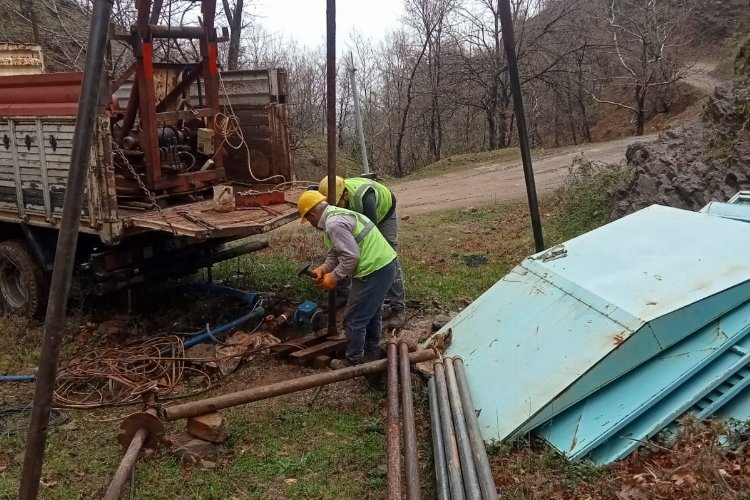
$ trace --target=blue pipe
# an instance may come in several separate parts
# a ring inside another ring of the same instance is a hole
[[[257,293],[244,291],[223,285],[207,284],[192,284],[179,287],[178,291],[193,291],[195,290],[225,296],[246,302],[254,307],[250,312],[234,320],[218,326],[210,331],[201,331],[184,342],[184,348],[188,348],[213,338],[219,337],[240,326],[254,318],[262,318],[266,312],[264,308],[256,305],[259,297]],[[0,383],[7,382],[33,382],[37,379],[35,375],[0,375]],[[169,354],[172,349],[167,349],[161,352],[162,355]]]
[[[259,294],[252,292],[248,292],[223,285],[209,284],[188,284],[176,288],[176,291],[181,292],[185,292],[196,291],[225,296],[246,302],[251,305],[255,304],[259,298]]]
[[[193,336],[184,342],[184,348],[188,348],[206,341],[213,338],[216,338],[240,326],[254,318],[262,318],[266,312],[264,308],[260,306],[256,306],[248,313],[232,321],[220,325],[215,328]]]
[[[0,375],[0,382],[34,382],[36,378],[36,375]]]

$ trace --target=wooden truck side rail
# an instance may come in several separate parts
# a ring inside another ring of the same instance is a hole
[[[56,229],[61,213],[76,117],[57,113],[73,113],[77,104],[81,73],[0,77],[0,99],[6,99],[0,107],[0,221]],[[127,172],[118,172],[114,165],[110,128],[112,111],[127,108],[131,85],[126,82],[113,95],[113,101],[99,117],[90,163],[80,232],[95,234],[107,245],[116,244],[130,236],[148,231],[157,231],[203,239],[237,237],[262,233],[295,219],[296,190],[285,193],[285,202],[271,206],[247,208],[226,214],[214,212],[210,200],[186,201],[164,200],[160,210],[145,210],[121,203],[129,195],[118,191],[117,176],[128,176]],[[219,100],[224,113],[237,113],[247,148],[229,149],[225,161],[227,176],[224,185],[236,181],[252,183],[253,179],[277,175],[291,181],[291,164],[286,102],[286,71],[275,70],[226,72],[226,89]],[[248,190],[247,184],[241,184],[236,191]],[[272,183],[254,189],[270,189]],[[249,161],[253,172],[250,176]]]

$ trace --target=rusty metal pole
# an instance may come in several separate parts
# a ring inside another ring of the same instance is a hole
[[[327,50],[326,55],[326,110],[327,154],[328,202],[332,206],[336,205],[336,176],[337,172],[336,163],[336,4],[335,0],[327,0],[326,23]],[[329,291],[328,304],[328,335],[333,336],[337,335],[336,292],[334,288]]]
[[[115,500],[119,499],[124,486],[130,476],[144,444],[148,433],[145,428],[140,428],[135,434],[117,469],[109,486],[102,500]]]
[[[59,231],[44,328],[44,332],[25,452],[19,495],[21,500],[31,500],[37,498],[41,472],[60,349],[64,332],[66,310],[73,269],[91,147],[96,121],[101,83],[105,75],[104,66],[108,28],[112,7],[112,0],[95,0],[93,7],[85,66],[79,102],[69,170]]]
[[[545,249],[532,163],[526,122],[521,91],[521,86],[515,44],[513,23],[510,2],[509,0],[499,0],[498,3],[502,32],[503,43],[507,58],[511,91],[513,98],[525,180],[530,214],[531,219],[536,251],[540,252]]]
[[[401,454],[399,421],[398,352],[396,343],[392,341],[387,344],[387,496],[387,500],[401,500]]]
[[[411,367],[408,360],[409,350],[408,345],[402,341],[399,345],[399,361],[403,428],[406,495],[407,500],[421,500],[420,479],[417,445],[415,418],[412,391]]]
[[[388,361],[384,359],[349,367],[267,385],[248,389],[241,391],[164,408],[162,414],[164,420],[170,421],[202,415],[223,409],[321,386],[370,374],[385,371]],[[436,355],[432,350],[424,349],[410,354],[409,359],[410,363],[417,363],[433,359]]]

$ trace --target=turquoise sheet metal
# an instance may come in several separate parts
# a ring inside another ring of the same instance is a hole
[[[480,411],[479,422],[485,440],[501,442],[542,425],[638,367],[750,300],[750,259],[746,258],[750,242],[750,226],[735,220],[659,206],[653,206],[526,259],[444,327],[438,335],[450,329],[454,334],[446,355],[463,357],[475,404]],[[680,368],[685,373],[692,373],[690,368]],[[586,444],[586,451],[597,444]]]
[[[585,400],[552,419],[535,432],[556,448],[571,458],[583,458],[588,455],[597,462],[606,463],[625,456],[636,447],[696,405],[700,405],[700,400],[737,374],[748,363],[742,347],[750,342],[750,304],[746,303],[615,381],[593,394]],[[731,393],[725,391],[701,407],[701,411],[711,410],[707,415],[713,414],[719,402]]]

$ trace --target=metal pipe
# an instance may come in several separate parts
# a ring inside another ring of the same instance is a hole
[[[102,500],[115,500],[119,499],[122,491],[131,474],[143,446],[147,437],[148,431],[144,428],[140,428],[135,433],[131,442],[122,459]]]
[[[513,98],[525,180],[536,251],[541,253],[545,248],[539,210],[529,143],[521,90],[521,86],[515,44],[514,30],[510,4],[510,0],[499,0],[498,5],[502,31],[502,37],[508,63],[511,90]]]
[[[474,461],[476,467],[483,499],[498,499],[497,492],[489,460],[479,426],[475,409],[464,368],[462,359],[456,356],[453,360],[453,366],[466,422]]]
[[[250,312],[232,321],[220,325],[213,329],[210,329],[201,334],[191,337],[183,343],[183,347],[186,349],[196,345],[221,336],[239,327],[254,318],[261,318],[265,315],[266,311],[263,307],[255,306]]]
[[[353,64],[353,55],[352,58],[352,67],[350,72],[350,76],[353,99],[355,123],[360,144],[360,150],[363,167],[363,174],[367,177],[370,173],[366,145],[361,114],[360,104],[356,80],[356,69]]]
[[[398,375],[398,350],[395,342],[388,342],[387,347],[387,492],[386,499],[391,500],[401,500],[401,455],[399,422]]]
[[[150,35],[154,38],[185,39],[198,39],[206,37],[208,32],[207,28],[200,26],[177,26],[155,25],[150,25],[149,27]]]
[[[417,447],[415,418],[412,391],[412,381],[411,368],[408,361],[409,347],[405,342],[401,342],[398,347],[399,351],[399,361],[402,415],[403,423],[404,457],[406,492],[406,500],[421,500],[419,464]]]
[[[445,358],[444,362],[448,393],[450,401],[460,458],[465,491],[467,496],[472,499],[481,498],[481,493],[467,428],[464,417],[464,413],[456,381],[452,358]]]
[[[93,5],[84,74],[82,83],[68,176],[59,231],[44,329],[44,334],[26,445],[23,469],[18,497],[23,500],[32,500],[37,497],[41,472],[60,349],[64,332],[66,310],[74,262],[86,181],[90,159],[90,153],[96,121],[102,80],[105,76],[104,59],[107,43],[108,25],[112,8],[112,0],[96,0]]]
[[[434,373],[440,419],[442,430],[443,443],[447,466],[450,495],[451,500],[461,500],[465,499],[464,488],[457,442],[451,412],[450,403],[448,395],[444,366],[442,362],[436,362],[434,365]]]
[[[308,389],[361,376],[384,371],[388,361],[384,359],[354,366],[294,379],[205,399],[168,407],[163,409],[163,420],[170,421],[202,415],[223,409]],[[425,349],[409,354],[409,363],[417,363],[433,359],[435,355],[432,350]]]
[[[337,172],[336,163],[336,4],[335,0],[326,0],[326,38],[327,42],[326,59],[326,115],[327,151],[328,203],[332,206],[336,205],[336,176]],[[334,337],[337,333],[336,293],[334,288],[329,291],[328,302],[328,335]]]
[[[35,375],[25,375],[20,374],[16,375],[0,375],[0,382],[9,382],[13,383],[24,382],[33,382],[37,379]]]
[[[428,381],[429,400],[431,421],[432,440],[435,474],[436,478],[437,496],[437,500],[450,500],[449,483],[448,476],[442,430],[435,379],[435,377],[431,377]]]

